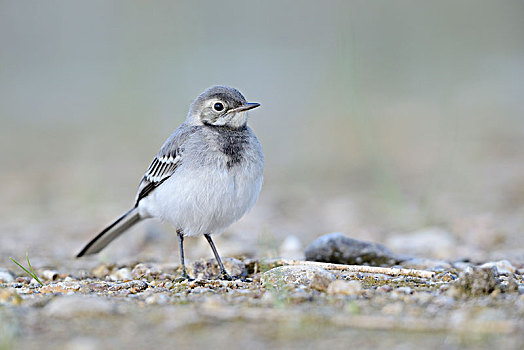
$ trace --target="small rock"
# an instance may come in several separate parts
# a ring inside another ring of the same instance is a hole
[[[40,293],[46,294],[47,293],[61,293],[66,294],[71,292],[78,291],[81,287],[81,283],[79,282],[58,282],[56,283],[46,284],[40,288]]]
[[[5,283],[11,283],[14,281],[14,277],[9,270],[0,270],[0,282]]]
[[[393,265],[397,260],[397,258],[391,251],[381,244],[356,240],[348,237],[340,233],[330,233],[322,236],[313,241],[305,250],[306,260],[333,263],[346,264]]]
[[[339,280],[335,280],[328,285],[327,292],[328,294],[337,295],[360,295],[363,290],[362,285],[359,281],[355,280],[349,281]]]
[[[133,279],[133,277],[129,268],[122,268],[120,269],[119,269],[115,272],[111,274],[110,275],[110,279],[113,281],[128,281]]]
[[[27,277],[23,276],[21,277],[17,277],[15,281],[18,283],[27,284],[29,284],[31,282],[32,278],[31,277]]]
[[[267,287],[269,285],[280,287],[283,284],[292,284],[296,286],[307,286],[313,289],[321,291],[326,291],[330,283],[335,280],[335,276],[331,273],[318,267],[302,265],[298,265],[294,266],[282,266],[274,268],[264,273],[261,278],[262,284]]]
[[[519,284],[518,289],[519,294],[524,294],[524,285],[520,285]]]
[[[140,264],[135,265],[131,273],[134,279],[135,278],[139,278],[152,276],[156,276],[162,273],[162,271],[157,265],[138,263]]]
[[[279,251],[280,257],[284,259],[295,259],[300,260],[304,258],[304,256],[302,244],[299,238],[293,235],[288,235],[284,240],[280,246]]]
[[[47,281],[52,281],[56,280],[59,276],[58,272],[54,270],[43,270],[41,273],[44,279],[49,280]]]
[[[507,260],[499,260],[501,261],[496,261],[484,263],[483,265],[479,266],[479,268],[484,269],[489,269],[495,266],[499,274],[512,274],[516,272],[516,268]]]
[[[99,265],[95,268],[94,268],[92,272],[95,277],[99,279],[103,279],[104,278],[110,273],[111,269],[110,267],[104,264],[100,265]]]
[[[451,282],[455,280],[456,279],[456,275],[450,272],[446,272],[440,276],[440,280],[443,282]]]
[[[421,256],[426,256],[435,257],[441,259],[445,259],[452,256],[457,243],[455,237],[450,233],[437,227],[420,230],[406,234],[396,234],[389,237],[386,242],[387,246],[396,251],[405,254],[411,254]]]
[[[53,299],[43,309],[44,313],[48,316],[64,318],[71,318],[79,316],[85,316],[105,314],[112,313],[114,310],[114,305],[108,300],[104,298],[98,297],[74,296],[61,296]]]
[[[457,297],[464,296],[477,296],[488,295],[495,292],[496,293],[516,292],[518,290],[518,286],[513,278],[511,277],[506,281],[499,279],[496,267],[492,266],[491,268],[478,268],[474,267],[468,268],[460,274],[457,280],[453,282],[453,288],[449,290],[452,295]]]

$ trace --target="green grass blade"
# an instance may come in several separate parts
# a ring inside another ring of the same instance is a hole
[[[31,271],[28,270],[18,262],[14,259],[11,256],[10,259],[17,265],[30,276],[34,279],[42,286],[43,286],[43,283],[41,282],[36,274],[33,269],[29,261],[28,254],[27,255],[27,260]]]
[[[28,274],[32,277],[34,276],[28,271],[28,270],[15,260],[11,257],[9,258],[22,269]]]
[[[28,265],[33,274],[32,275],[35,280],[42,286],[43,286],[43,284],[39,279],[32,267],[29,260],[28,253],[27,251],[26,254]]]

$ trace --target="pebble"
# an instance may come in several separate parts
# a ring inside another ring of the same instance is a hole
[[[313,241],[305,250],[306,260],[333,263],[355,265],[367,264],[374,265],[393,265],[397,260],[397,256],[384,246],[377,243],[362,241],[350,238],[341,233],[330,233],[322,236]]]
[[[47,280],[49,281],[53,281],[57,279],[59,276],[58,272],[54,270],[43,270],[41,273],[42,277]]]
[[[133,279],[133,276],[129,268],[122,268],[110,274],[110,276],[109,276],[112,281],[128,281]]]
[[[102,279],[108,275],[111,269],[110,268],[110,267],[104,264],[100,264],[102,265],[98,265],[92,272],[94,276],[100,279]]]
[[[31,282],[32,278],[31,277],[27,277],[23,276],[25,277],[17,277],[15,281],[19,283],[25,284],[29,284]]]
[[[61,293],[66,294],[70,292],[77,291],[82,287],[81,283],[77,282],[56,282],[58,283],[53,283],[47,284],[41,287],[39,291],[41,292],[39,293]]]
[[[441,281],[444,282],[450,282],[455,280],[457,276],[449,272],[445,272],[440,278]]]
[[[330,283],[335,280],[335,276],[331,273],[318,267],[302,265],[296,265],[294,266],[282,266],[274,268],[264,273],[261,278],[262,284],[266,287],[270,285],[278,287],[282,286],[282,284],[291,284],[297,286],[307,286],[313,289],[321,291],[326,291]]]
[[[145,277],[154,276],[158,275],[162,273],[162,271],[157,265],[138,263],[140,264],[135,265],[131,272],[131,275],[135,278],[141,278],[145,276]]]
[[[333,295],[346,295],[353,296],[362,294],[363,290],[361,282],[355,280],[349,281],[339,280],[335,280],[329,284],[327,289],[327,293]]]
[[[76,296],[60,296],[51,300],[43,309],[44,315],[49,316],[63,318],[70,318],[80,316],[91,316],[105,314],[109,314],[115,311],[114,304],[107,299],[100,297]]]
[[[453,296],[457,297],[464,296],[481,296],[493,293],[497,294],[503,292],[516,292],[518,287],[514,279],[512,278],[504,280],[498,278],[498,274],[496,266],[492,264],[491,268],[470,267],[466,268],[452,284],[453,288],[448,291]]]
[[[516,268],[507,260],[501,260],[499,261],[494,261],[485,263],[479,266],[479,268],[484,269],[489,269],[495,266],[499,274],[512,274],[516,272]]]

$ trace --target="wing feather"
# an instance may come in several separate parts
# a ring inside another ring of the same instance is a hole
[[[173,175],[178,167],[182,163],[183,144],[188,138],[188,137],[196,132],[198,128],[193,126],[182,124],[166,141],[147,169],[140,183],[135,203],[135,207],[138,206],[139,201],[150,194],[155,189],[171,176]]]

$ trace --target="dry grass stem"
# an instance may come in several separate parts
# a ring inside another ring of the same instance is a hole
[[[303,265],[316,266],[328,270],[332,270],[356,272],[366,273],[383,274],[395,276],[407,276],[425,278],[432,278],[435,274],[434,272],[422,270],[408,269],[400,268],[378,267],[373,266],[351,265],[336,264],[330,263],[308,261],[292,260],[282,260],[283,265]]]

